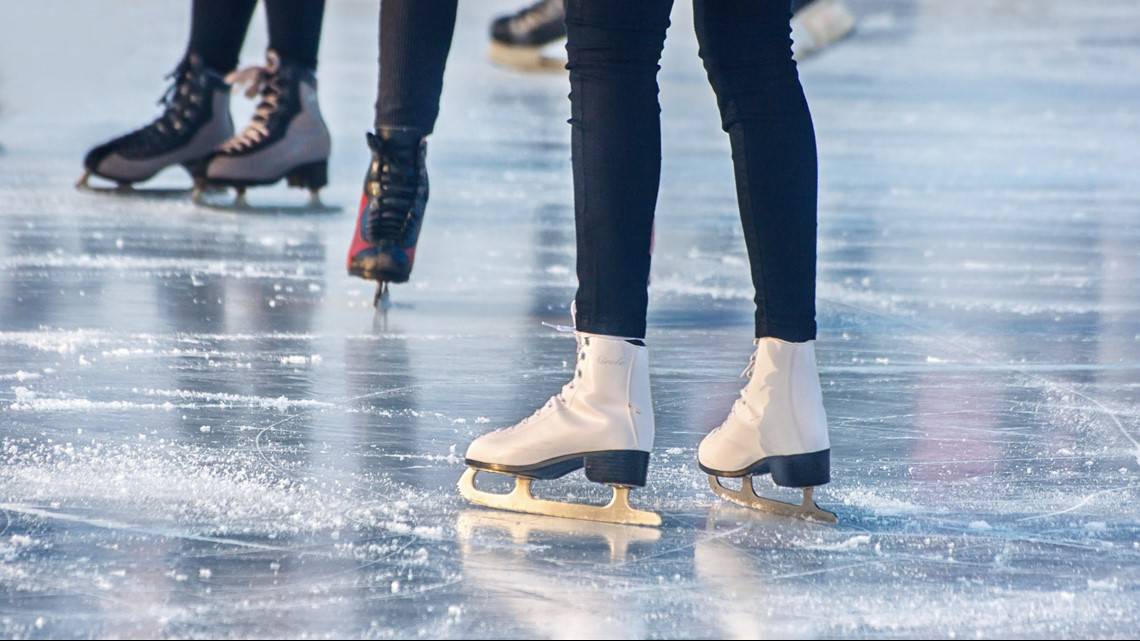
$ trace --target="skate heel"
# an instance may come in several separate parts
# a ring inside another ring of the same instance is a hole
[[[314,162],[298,166],[291,170],[286,176],[287,184],[292,187],[300,187],[312,190],[323,188],[328,182],[327,173],[328,159],[320,161]]]
[[[589,454],[584,457],[585,476],[591,481],[611,485],[629,487],[643,487],[646,483],[649,456],[648,452],[633,450],[619,450]]]
[[[210,156],[205,157],[192,160],[181,163],[182,167],[187,171],[194,180],[196,184],[205,180],[209,163]]]
[[[784,487],[801,488],[814,487],[824,485],[830,482],[830,449],[810,453],[795,455],[773,457],[767,461],[772,480],[776,485]]]

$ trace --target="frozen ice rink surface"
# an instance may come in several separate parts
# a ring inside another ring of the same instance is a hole
[[[185,3],[29,2],[5,6],[0,36],[0,637],[917,637],[1135,637],[1140,622],[1140,5],[1127,1],[858,2],[859,34],[801,67],[816,121],[821,155],[820,359],[833,434],[834,480],[819,496],[843,521],[832,528],[755,514],[718,503],[695,464],[696,443],[729,409],[750,351],[751,295],[725,137],[697,59],[689,5],[678,3],[661,73],[665,144],[649,334],[659,432],[649,485],[633,501],[664,514],[661,531],[502,514],[467,506],[454,489],[470,439],[527,415],[567,379],[574,342],[540,324],[564,322],[575,281],[565,76],[519,76],[492,67],[484,59],[486,21],[513,3],[463,2],[437,131],[428,154],[433,190],[414,283],[394,289],[395,307],[385,320],[373,317],[370,286],[343,274],[374,98],[376,8],[373,2],[330,2],[320,74],[322,104],[334,134],[333,183],[323,196],[346,210],[325,217],[215,212],[177,200],[122,199],[73,191],[85,148],[147,119],[186,38]],[[578,475],[544,487],[552,497],[600,495]],[[254,203],[301,202],[303,194],[283,188],[251,193]],[[243,60],[253,62],[264,46],[264,23],[257,18]],[[176,171],[159,183],[186,184]]]

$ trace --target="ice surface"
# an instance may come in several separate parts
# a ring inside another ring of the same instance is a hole
[[[186,36],[185,3],[12,3],[0,25],[0,637],[497,637],[1136,636],[1140,622],[1140,7],[1129,1],[1043,2],[858,2],[859,34],[802,67],[821,148],[820,358],[833,434],[834,480],[819,496],[843,521],[829,528],[758,515],[717,502],[694,463],[696,442],[729,408],[750,350],[750,290],[727,150],[691,36],[691,9],[678,4],[661,74],[665,143],[650,329],[659,438],[648,487],[632,499],[665,515],[661,532],[495,513],[466,505],[454,490],[472,437],[526,415],[564,383],[574,344],[541,323],[563,323],[575,283],[565,77],[523,77],[493,68],[482,58],[487,20],[513,2],[463,2],[439,126],[431,144],[432,196],[414,283],[393,288],[395,307],[385,320],[373,318],[370,286],[343,274],[375,89],[375,2],[330,2],[321,62],[322,104],[335,138],[332,184],[323,197],[347,212],[312,217],[215,212],[180,201],[106,197],[72,190],[85,148],[146,119]],[[601,496],[577,477],[542,489],[547,495]],[[281,188],[251,192],[254,203],[302,203],[304,195]],[[245,50],[249,61],[265,46],[261,17]],[[158,183],[181,187],[185,178],[173,171]]]

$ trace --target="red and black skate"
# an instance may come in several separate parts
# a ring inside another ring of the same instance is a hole
[[[348,255],[347,267],[349,274],[379,283],[373,304],[383,308],[388,305],[388,284],[408,282],[414,264],[416,245],[423,221],[428,194],[428,179],[426,171],[426,140],[417,130],[401,129],[382,129],[376,134],[368,133],[368,144],[372,152],[372,160],[366,177],[355,231]]]

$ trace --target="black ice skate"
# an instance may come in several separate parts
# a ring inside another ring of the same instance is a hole
[[[234,130],[229,111],[229,87],[220,74],[206,68],[198,55],[190,53],[169,76],[174,80],[158,104],[164,107],[163,113],[150,124],[98,146],[88,152],[84,160],[85,172],[76,184],[78,188],[119,193],[135,193],[159,195],[185,195],[185,190],[133,190],[133,184],[148,180],[167,167],[181,165],[194,176],[199,173],[204,161],[214,149],[232,135]],[[92,175],[114,182],[116,187],[99,187],[88,184]]]
[[[356,226],[347,261],[348,274],[379,283],[373,304],[385,310],[388,303],[388,283],[402,283],[408,281],[414,264],[417,240],[422,226],[429,190],[426,168],[426,140],[418,131],[410,129],[381,129],[378,134],[368,134],[367,139],[373,156],[365,180]]]
[[[551,71],[563,69],[566,61],[543,52],[547,46],[566,37],[564,0],[540,0],[534,4],[526,7],[514,14],[497,18],[492,24],[489,58],[497,64],[525,71]]]
[[[317,82],[312,70],[281,59],[270,49],[265,67],[251,67],[230,74],[226,79],[236,85],[247,85],[246,95],[251,98],[259,94],[261,100],[250,122],[242,132],[225,141],[209,159],[205,169],[203,184],[208,187],[234,187],[237,193],[233,206],[246,207],[245,191],[248,187],[270,185],[285,178],[289,186],[309,189],[311,196],[310,204],[303,209],[310,211],[327,209],[320,203],[318,191],[327,184],[327,167],[331,144],[329,133],[320,113],[317,98]],[[195,190],[194,199],[197,204],[213,204],[203,199],[201,190]]]

